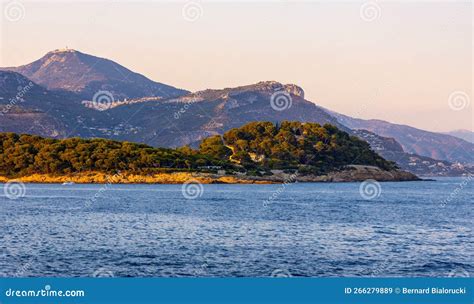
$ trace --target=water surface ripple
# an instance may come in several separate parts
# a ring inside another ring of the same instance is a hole
[[[145,276],[168,277],[210,276],[214,277],[267,276],[385,276],[467,276],[474,273],[472,224],[474,192],[471,181],[454,193],[462,184],[463,178],[447,178],[432,182],[381,183],[381,195],[371,200],[364,199],[359,192],[360,183],[314,184],[271,185],[204,185],[202,196],[192,200],[186,199],[181,192],[181,185],[70,185],[26,184],[26,196],[14,200],[0,195],[0,276],[53,276],[57,277],[96,276],[141,277]],[[276,198],[268,205],[263,202],[277,192]]]

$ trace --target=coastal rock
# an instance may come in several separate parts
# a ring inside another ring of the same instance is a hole
[[[280,172],[276,172],[272,175],[263,177],[252,177],[252,179],[265,180],[278,183],[299,182],[360,182],[371,179],[382,182],[414,181],[421,181],[421,179],[415,175],[409,172],[401,170],[383,170],[377,167],[372,166],[350,165],[345,168],[344,170],[334,171],[327,174],[318,176],[314,175],[301,175],[297,173],[291,174]]]

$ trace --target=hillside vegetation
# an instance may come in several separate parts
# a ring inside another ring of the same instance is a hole
[[[215,136],[205,139],[200,146],[200,151],[207,155],[222,159],[226,158],[241,165],[247,169],[292,169],[297,170],[301,173],[323,174],[350,164],[355,164],[376,166],[385,170],[395,169],[394,163],[387,161],[371,150],[369,144],[329,124],[322,126],[316,123],[283,122],[279,125],[268,122],[253,122],[242,127],[233,129],[225,133],[223,137]]]
[[[148,174],[162,172],[189,171],[206,172],[222,169],[230,173],[237,171],[246,172],[252,175],[271,174],[270,170],[277,169],[297,171],[302,174],[322,174],[339,169],[350,164],[355,164],[376,166],[385,170],[395,169],[394,164],[385,160],[372,151],[367,143],[328,124],[323,126],[315,123],[285,122],[278,126],[269,122],[253,122],[242,127],[230,130],[222,136],[212,136],[202,141],[199,149],[192,149],[187,146],[175,149],[155,148],[142,144],[101,139],[87,139],[73,138],[61,140],[43,138],[38,136],[9,133],[0,133],[0,175],[11,177],[25,176],[35,174],[45,174],[62,175],[83,172],[103,172],[110,173],[126,171],[135,174]]]

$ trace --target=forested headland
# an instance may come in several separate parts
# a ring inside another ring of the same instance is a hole
[[[137,175],[147,175],[176,172],[217,173],[228,175],[264,176],[272,175],[272,171],[297,172],[302,175],[320,175],[352,165],[375,166],[383,170],[396,170],[394,163],[387,161],[371,150],[367,143],[329,124],[322,126],[315,123],[286,122],[279,124],[268,122],[253,122],[226,132],[223,136],[217,135],[204,139],[197,149],[186,146],[174,149],[153,147],[143,144],[102,139],[85,139],[81,138],[53,139],[32,135],[8,133],[0,133],[0,176],[15,178],[36,174],[61,175],[70,175],[87,172],[97,172],[112,174],[119,172]]]

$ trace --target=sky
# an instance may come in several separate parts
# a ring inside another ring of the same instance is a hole
[[[214,88],[234,87],[268,80],[297,84],[305,90],[306,99],[331,110],[355,117],[367,119],[380,119],[434,131],[461,129],[473,130],[472,60],[473,50],[473,9],[470,1],[270,1],[46,1],[0,0],[2,4],[0,39],[0,66],[16,66],[29,63],[41,57],[49,51],[66,47],[113,60],[156,81],[193,91]]]

